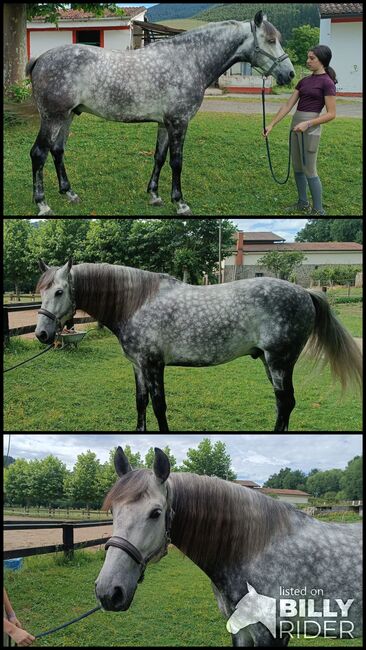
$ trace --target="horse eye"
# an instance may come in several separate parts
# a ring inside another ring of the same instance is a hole
[[[150,517],[152,519],[158,519],[160,517],[161,513],[161,511],[157,509],[151,512]]]
[[[63,290],[60,289],[55,292],[55,296],[59,296],[63,294]]]

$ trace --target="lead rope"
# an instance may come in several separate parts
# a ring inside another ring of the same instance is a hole
[[[292,145],[292,132],[290,129],[289,136],[289,141],[288,146],[289,150],[288,159],[288,166],[286,178],[282,181],[277,179],[274,173],[272,164],[271,159],[269,141],[268,137],[265,138],[267,153],[268,160],[271,173],[274,181],[279,184],[282,185],[286,184],[289,178],[290,174],[291,161]],[[265,101],[265,80],[266,78],[263,74],[262,97],[262,104],[263,126],[263,131],[266,132],[266,124]],[[302,142],[302,160],[305,168],[305,155],[304,138],[304,134],[305,133],[301,132]]]

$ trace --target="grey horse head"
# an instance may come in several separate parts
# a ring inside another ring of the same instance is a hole
[[[71,276],[72,258],[63,267],[48,267],[42,259],[39,259],[39,266],[43,274],[38,283],[36,290],[41,293],[42,303],[37,322],[37,326],[35,332],[36,336],[41,343],[48,344],[53,343],[57,332],[61,331],[66,322],[73,316],[75,309]]]
[[[108,550],[104,564],[95,585],[96,595],[106,611],[125,611],[130,607],[139,582],[143,579],[143,572],[150,561],[159,561],[167,552],[168,539],[167,530],[171,510],[170,491],[167,481],[170,474],[170,463],[168,457],[159,449],[155,448],[155,458],[153,470],[142,469],[133,471],[123,451],[119,446],[115,458],[115,468],[120,479],[108,494],[104,503],[104,509],[113,509],[113,536],[106,546]]]

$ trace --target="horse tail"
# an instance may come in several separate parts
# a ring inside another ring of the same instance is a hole
[[[336,317],[330,307],[327,298],[321,293],[309,291],[312,300],[316,311],[315,323],[312,333],[308,342],[307,350],[314,355],[316,361],[323,357],[325,366],[329,362],[333,376],[341,381],[342,390],[346,389],[348,384],[354,383],[361,388],[362,386],[362,355],[358,346],[351,335],[343,326]]]
[[[31,75],[34,67],[38,59],[38,57],[34,57],[30,59],[26,65],[25,72],[26,76],[31,78]]]

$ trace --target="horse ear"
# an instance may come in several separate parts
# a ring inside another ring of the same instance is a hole
[[[263,11],[261,10],[256,13],[254,20],[256,27],[260,27],[263,21]]]
[[[39,265],[39,268],[41,272],[46,272],[50,267],[49,268],[43,260],[40,257],[38,261]]]
[[[117,449],[114,460],[115,467],[117,475],[121,477],[132,471],[132,468],[127,457],[124,452],[120,445]]]
[[[159,448],[155,448],[155,458],[154,465],[153,469],[156,476],[159,480],[162,483],[166,482],[170,474],[170,463],[169,459],[165,453]]]

